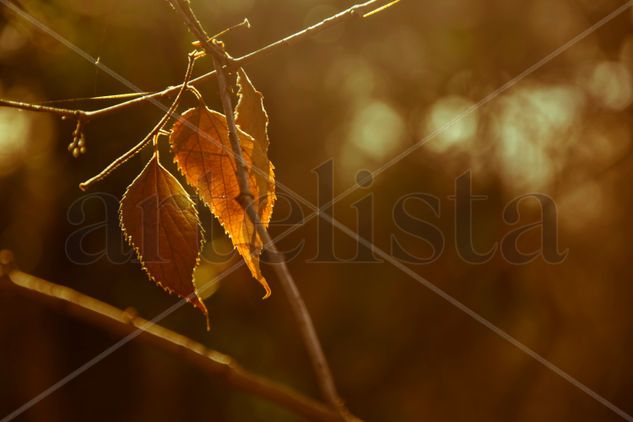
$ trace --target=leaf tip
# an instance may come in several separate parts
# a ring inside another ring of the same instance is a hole
[[[268,284],[264,278],[262,276],[261,279],[258,280],[265,290],[265,294],[262,298],[262,300],[266,300],[267,299],[271,296],[272,292]]]

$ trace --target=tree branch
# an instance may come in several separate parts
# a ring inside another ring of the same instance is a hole
[[[330,27],[348,22],[357,18],[368,16],[376,11],[380,11],[393,3],[385,0],[371,0],[364,3],[355,5],[320,22],[291,35],[237,58],[232,60],[233,66],[242,66],[253,61],[261,56],[268,54],[283,47],[291,46]],[[161,99],[169,98],[182,88],[182,84],[168,87],[163,90],[149,94],[96,110],[89,111],[85,110],[75,110],[21,102],[9,100],[0,99],[0,106],[16,108],[37,112],[49,112],[64,117],[72,117],[83,118],[86,122],[96,118],[104,117],[111,114],[134,106]],[[192,79],[189,84],[194,86],[215,76],[216,70],[207,73]]]
[[[82,117],[86,118],[90,112],[79,110],[68,109],[48,106],[4,99],[0,99],[0,106],[25,110],[29,111],[40,112],[45,112],[52,113],[58,115],[62,117]]]
[[[272,52],[282,47],[289,47],[330,27],[348,22],[355,19],[367,17],[371,15],[375,12],[381,11],[399,1],[371,0],[366,2],[354,5],[347,9],[329,17],[311,26],[259,49],[235,59],[235,63],[240,66],[249,62],[253,59]]]
[[[254,374],[242,368],[230,357],[205,346],[177,333],[137,316],[130,310],[122,310],[66,287],[55,284],[22,272],[14,268],[12,256],[8,251],[0,251],[0,291],[11,292],[33,299],[49,307],[118,335],[127,336],[140,331],[139,338],[146,343],[178,355],[211,376],[220,377],[228,384],[241,390],[269,400],[310,420],[329,421],[342,421],[341,417],[327,407],[287,387]]]
[[[196,57],[195,53],[190,53],[187,59],[189,59],[183,82],[173,102],[167,111],[146,137],[121,156],[115,160],[97,175],[84,182],[79,185],[80,189],[85,191],[93,184],[105,178],[113,171],[132,157],[137,154],[161,131],[177,109],[179,104],[191,78]]]
[[[236,162],[236,175],[239,183],[240,193],[238,199],[258,233],[266,249],[275,259],[273,266],[281,284],[289,300],[294,316],[298,323],[303,340],[308,352],[322,395],[339,414],[348,421],[356,419],[346,408],[336,389],[331,371],[324,354],[310,315],[293,278],[284,260],[279,253],[272,239],[260,220],[259,216],[253,207],[253,195],[249,188],[248,173],[243,157],[234,116],[231,94],[231,87],[228,83],[227,73],[231,65],[232,59],[210,39],[191,8],[189,0],[169,0],[176,10],[183,18],[189,29],[199,42],[209,57],[213,60],[223,109],[227,122],[232,152]]]

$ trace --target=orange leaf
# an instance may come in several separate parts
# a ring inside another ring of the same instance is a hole
[[[240,128],[253,137],[255,141],[252,153],[252,160],[253,164],[250,172],[255,179],[258,187],[259,199],[260,221],[267,227],[271,217],[274,204],[276,198],[275,191],[274,166],[268,159],[267,153],[269,144],[267,129],[268,123],[268,117],[263,104],[263,95],[257,91],[243,69],[238,70],[237,82],[239,89],[239,100],[235,109],[236,117],[236,123]]]
[[[135,180],[128,187],[120,205],[120,225],[128,242],[133,246],[142,265],[150,279],[170,293],[174,293],[190,302],[208,318],[207,309],[199,297],[193,282],[193,272],[199,261],[199,254],[202,238],[202,231],[196,210],[192,201],[180,183],[158,162],[158,157],[154,156]]]
[[[170,142],[178,166],[189,184],[195,188],[212,212],[218,219],[231,239],[233,244],[245,261],[255,279],[259,281],[266,291],[265,299],[270,295],[270,289],[260,269],[259,258],[262,251],[263,244],[251,221],[236,198],[241,194],[236,174],[236,162],[231,149],[226,119],[224,115],[204,107],[199,107],[185,112],[173,127]],[[237,130],[245,166],[248,172],[249,189],[256,199],[252,205],[266,228],[269,222],[274,194],[269,192],[270,187],[274,188],[271,171],[262,175],[253,169],[253,153],[260,150],[252,136],[241,130]],[[263,178],[267,183],[259,183],[259,178]],[[264,186],[264,191],[260,191],[260,186]],[[267,169],[273,169],[269,163]],[[263,201],[257,199],[264,197]]]

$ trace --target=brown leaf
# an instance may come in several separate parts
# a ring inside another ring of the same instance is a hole
[[[237,200],[240,190],[236,173],[236,162],[231,149],[226,119],[224,115],[204,107],[187,110],[174,125],[170,139],[170,143],[175,156],[175,161],[189,184],[195,188],[212,212],[218,219],[231,239],[235,247],[244,259],[252,274],[266,290],[265,298],[270,295],[270,289],[260,269],[259,259],[263,244],[252,223]],[[266,199],[253,201],[253,206],[265,227],[269,224],[274,196],[274,182],[272,174],[272,166],[268,162],[265,168],[269,171],[263,175],[253,169],[254,154],[260,159],[261,149],[252,137],[241,129],[238,134],[245,166],[248,172],[249,189],[256,199],[262,197]],[[266,182],[261,184],[260,177]]]
[[[142,265],[150,279],[170,293],[174,293],[190,302],[207,317],[207,310],[200,298],[193,283],[193,272],[198,263],[202,237],[202,231],[195,206],[187,193],[179,182],[158,162],[158,157],[154,156],[135,180],[128,187],[120,205],[120,225],[128,242],[133,246]]]
[[[253,164],[250,173],[254,175],[258,187],[259,197],[260,220],[267,227],[271,217],[274,204],[276,198],[275,191],[274,166],[268,159],[267,153],[269,144],[267,129],[268,123],[268,117],[263,104],[263,95],[257,91],[243,69],[241,67],[238,72],[237,83],[239,87],[239,99],[235,111],[236,115],[235,119],[240,128],[253,137],[255,141],[252,154],[252,160]]]

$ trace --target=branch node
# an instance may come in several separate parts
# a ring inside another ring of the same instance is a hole
[[[133,325],[134,325],[134,321],[139,317],[138,313],[136,309],[132,307],[128,307],[123,311],[122,316],[128,324]]]
[[[8,250],[0,250],[0,279],[11,273],[15,269],[15,265],[14,256],[12,252]]]
[[[286,256],[284,253],[277,250],[273,250],[269,247],[267,248],[265,244],[265,249],[264,247],[265,252],[272,262],[276,264],[283,262],[285,262],[286,258]]]
[[[247,208],[249,204],[251,204],[254,199],[254,195],[249,191],[244,191],[237,195],[235,199],[240,205],[241,206],[245,209]]]

